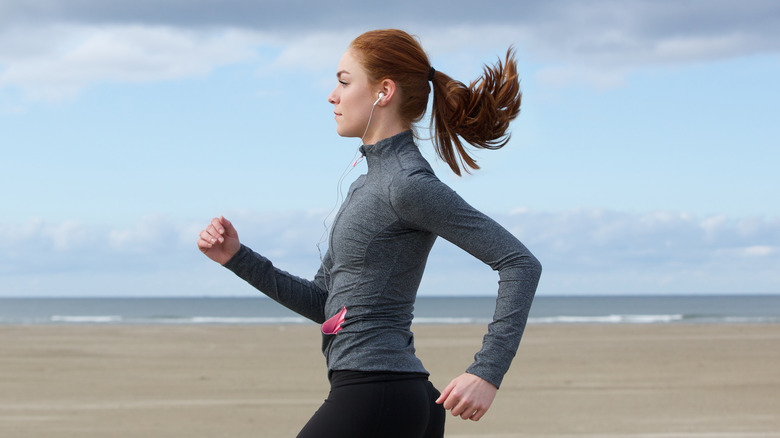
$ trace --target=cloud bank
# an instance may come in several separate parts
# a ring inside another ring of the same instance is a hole
[[[689,214],[664,212],[635,214],[593,209],[552,213],[519,210],[495,218],[533,250],[545,267],[539,294],[780,293],[780,221],[776,218],[745,218],[737,220],[719,216],[699,218]],[[113,229],[72,222],[52,223],[36,220],[21,224],[4,224],[4,228],[13,230],[11,241],[0,250],[0,273],[4,279],[0,295],[93,295],[214,296],[255,294],[253,290],[224,269],[207,260],[195,247],[196,236],[203,224],[179,223],[163,217],[149,217],[130,227]],[[282,269],[310,279],[320,264],[316,244],[322,238],[324,212],[299,212],[277,213],[238,212],[231,215],[243,242],[268,257]],[[495,293],[496,273],[447,242],[439,239],[430,258],[421,295],[487,295]]]
[[[726,0],[676,2],[599,0],[590,2],[563,0],[543,2],[496,1],[488,8],[473,8],[470,4],[402,1],[380,5],[355,5],[344,2],[287,1],[279,2],[148,0],[129,2],[108,2],[96,0],[8,0],[0,4],[0,91],[14,90],[29,100],[58,100],[71,98],[92,83],[158,81],[207,74],[215,69],[240,62],[251,62],[261,50],[277,54],[269,67],[319,70],[333,67],[333,63],[352,37],[369,28],[400,27],[422,36],[425,48],[435,53],[474,49],[492,50],[514,44],[539,67],[538,78],[551,87],[580,83],[608,87],[619,84],[630,72],[644,67],[681,65],[780,52],[780,4],[773,1],[734,2]]]

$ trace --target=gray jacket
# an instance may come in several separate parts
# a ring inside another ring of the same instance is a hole
[[[323,350],[329,370],[412,372],[428,373],[415,355],[411,326],[415,299],[429,253],[437,236],[441,236],[490,266],[499,276],[496,309],[481,348],[466,371],[499,386],[518,348],[541,272],[541,264],[513,235],[494,221],[472,207],[436,177],[414,142],[412,132],[408,131],[361,148],[366,157],[368,171],[353,183],[343,204],[334,219],[328,247],[321,267],[312,282],[275,268],[269,260],[244,246],[225,266],[277,302],[318,323],[330,322],[323,325]]]

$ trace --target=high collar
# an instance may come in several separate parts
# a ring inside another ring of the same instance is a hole
[[[380,158],[385,155],[394,153],[409,144],[414,144],[412,130],[407,130],[393,136],[383,139],[372,145],[362,145],[359,149],[362,155],[366,157],[367,162],[370,166],[371,162]]]

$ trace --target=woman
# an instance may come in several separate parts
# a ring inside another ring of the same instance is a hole
[[[332,389],[326,401],[302,430],[298,437],[443,437],[445,409],[462,418],[478,421],[490,406],[520,342],[541,271],[540,263],[512,234],[462,200],[456,193],[439,181],[413,141],[412,125],[423,117],[433,83],[432,125],[437,153],[456,174],[479,168],[462,144],[461,138],[474,147],[496,149],[506,145],[508,124],[518,114],[521,100],[515,62],[510,49],[504,63],[486,68],[482,79],[466,86],[433,69],[418,41],[401,30],[370,31],[355,39],[341,59],[337,71],[338,84],[328,98],[334,109],[338,135],[361,138],[368,171],[354,182],[333,223],[328,248],[313,282],[296,277],[274,267],[270,261],[240,243],[235,229],[225,217],[216,218],[199,234],[198,247],[205,255],[228,268],[273,299],[322,325],[323,345]],[[428,373],[415,355],[411,326],[413,305],[429,251],[438,235],[452,242],[497,270],[500,278],[494,318],[473,363],[439,394],[428,381]]]

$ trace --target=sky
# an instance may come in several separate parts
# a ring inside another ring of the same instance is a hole
[[[544,267],[539,295],[646,294],[780,294],[780,123],[780,3],[775,1],[686,0],[492,1],[479,8],[462,1],[396,2],[193,0],[0,0],[0,219],[5,243],[0,246],[0,296],[253,296],[259,293],[200,254],[194,245],[199,231],[213,216],[224,215],[235,223],[242,241],[286,271],[311,279],[320,264],[317,249],[330,213],[339,203],[339,179],[346,170],[342,191],[365,170],[365,162],[349,170],[360,139],[338,137],[327,96],[336,84],[335,67],[351,40],[366,30],[398,27],[418,37],[436,69],[466,83],[479,77],[484,64],[494,64],[511,45],[516,49],[523,96],[521,114],[511,126],[511,141],[501,150],[475,153],[482,170],[457,178],[434,154],[426,122],[418,126],[419,146],[440,177],[469,202],[509,229],[540,259]],[[420,295],[490,295],[496,292],[497,274],[440,238],[429,261]]]

